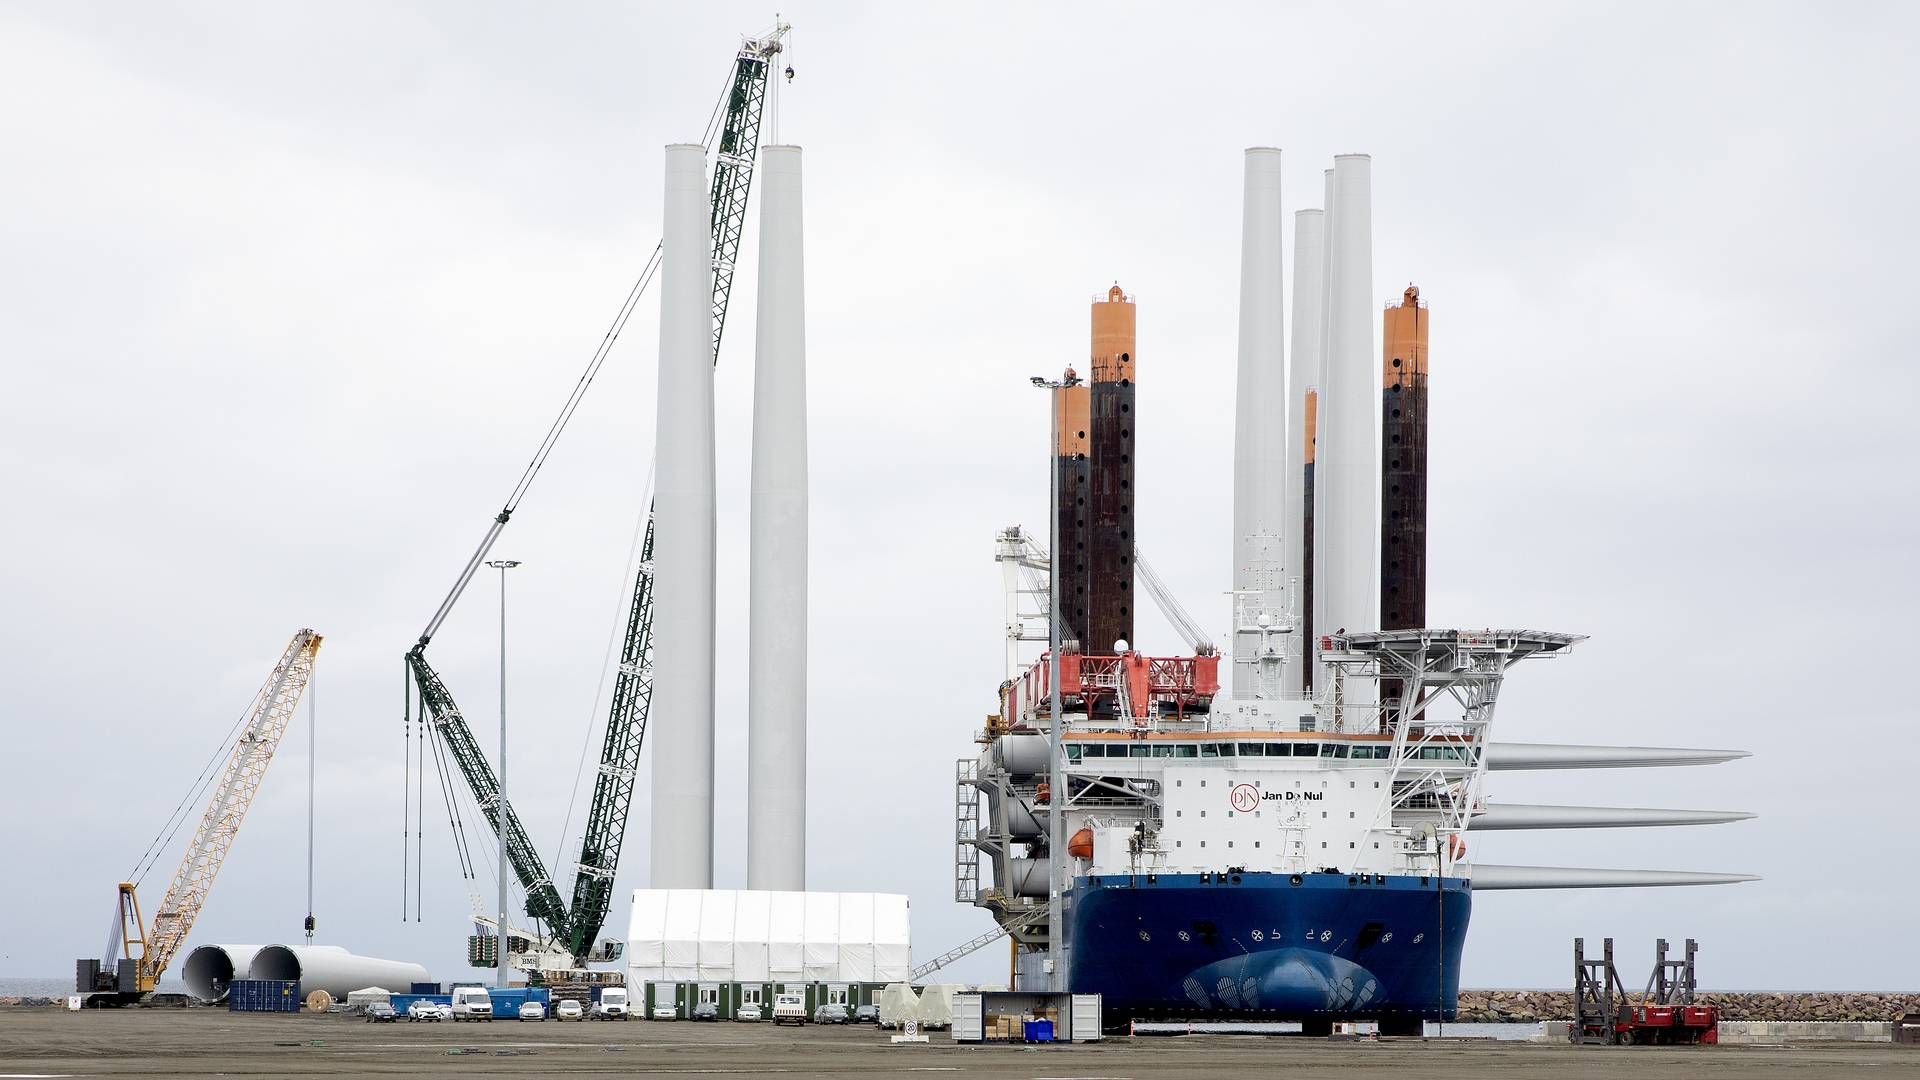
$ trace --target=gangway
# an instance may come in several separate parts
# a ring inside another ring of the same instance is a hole
[[[963,943],[938,957],[913,969],[908,980],[916,984],[934,972],[1016,931],[1046,918],[1048,908],[1040,906],[1025,914]]]

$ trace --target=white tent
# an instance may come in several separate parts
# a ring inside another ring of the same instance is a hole
[[[921,991],[919,1009],[922,1027],[938,1029],[951,1028],[953,1017],[953,996],[958,988],[951,984],[929,984]]]
[[[625,955],[629,966],[635,970],[655,973],[652,977],[662,977],[666,966],[664,937],[668,894],[661,890],[635,890],[628,939]]]
[[[874,898],[872,894],[843,894],[840,899],[838,938],[838,958],[839,980],[851,982],[874,982],[874,961],[875,945],[873,931]]]
[[[771,981],[770,962],[771,893],[763,891],[740,891],[736,896],[733,948],[733,981],[756,982]]]
[[[804,958],[803,978],[807,981],[843,981],[838,974],[840,955],[839,893],[805,893]]]
[[[776,981],[798,981],[803,977],[805,930],[805,894],[796,892],[771,892],[770,897],[770,918],[767,936],[769,943],[769,979]]]
[[[815,893],[736,890],[635,890],[626,952],[631,982],[886,982],[907,980],[912,969],[907,898],[899,894]]]
[[[665,918],[662,936],[664,943],[664,965],[660,979],[678,982],[696,981],[698,977],[700,916],[703,896],[702,890],[668,890]]]
[[[735,967],[734,944],[736,933],[736,893],[732,891],[708,891],[700,894],[700,915],[697,953],[698,979],[732,981]]]
[[[871,981],[907,981],[912,971],[909,906],[908,897],[900,894],[873,894],[873,911],[874,973]]]
[[[879,1022],[882,1027],[901,1027],[907,1020],[920,1020],[920,998],[906,982],[897,982],[886,985],[875,1000],[879,1013]]]

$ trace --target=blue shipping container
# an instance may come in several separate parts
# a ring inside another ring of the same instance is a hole
[[[528,1000],[538,1001],[544,1006],[550,1007],[549,989],[544,987],[537,988],[489,988],[488,992],[492,1006],[492,1016],[497,1019],[517,1019],[520,1006]]]
[[[228,999],[229,1010],[235,1012],[299,1012],[302,1000],[298,981],[268,980],[236,980],[229,984]]]
[[[452,997],[448,994],[437,994],[396,994],[391,996],[391,1004],[395,1011],[404,1016],[409,1008],[415,1001],[423,1000],[450,1006]]]
[[[410,993],[416,995],[436,995],[442,992],[439,983],[413,983],[410,987]]]

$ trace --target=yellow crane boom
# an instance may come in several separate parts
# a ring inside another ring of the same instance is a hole
[[[254,700],[198,826],[150,924],[143,925],[133,882],[120,883],[118,900],[124,955],[135,962],[135,992],[150,993],[190,932],[309,681],[322,638],[309,628],[297,632]]]

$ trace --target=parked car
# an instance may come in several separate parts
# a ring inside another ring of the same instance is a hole
[[[718,1010],[717,1003],[709,1001],[703,1001],[696,1004],[690,1015],[690,1019],[696,1021],[718,1021]]]
[[[610,1019],[627,1020],[630,1013],[630,1001],[626,987],[603,987],[599,997],[593,1004],[590,1015],[596,1019]]]
[[[803,996],[797,993],[782,993],[777,996],[774,1004],[772,1016],[773,1022],[777,1025],[790,1022],[804,1026],[808,1019]]]
[[[546,1006],[538,1000],[529,1000],[522,1003],[518,1009],[518,1019],[522,1021],[545,1021],[548,1015]]]
[[[855,1023],[866,1023],[879,1024],[879,1010],[877,1005],[868,1004],[857,1006],[853,1019]]]
[[[553,1017],[560,1022],[569,1020],[578,1021],[583,1020],[585,1016],[585,1011],[577,1000],[564,999],[554,1004]]]
[[[651,1012],[651,1019],[658,1021],[672,1021],[678,1019],[678,1010],[674,1002],[670,1001],[656,1003]]]
[[[452,1019],[459,1022],[465,1020],[490,1022],[493,1018],[492,999],[485,987],[460,987],[453,991],[451,997],[451,1009]]]
[[[748,1002],[738,1006],[734,1020],[739,1021],[757,1022],[764,1019],[763,1009],[758,1002]]]
[[[427,1021],[436,1022],[450,1017],[450,1008],[436,1002],[425,1000],[415,1000],[408,1006],[407,1015],[409,1022]]]
[[[388,1023],[397,1021],[399,1015],[393,1008],[390,1002],[375,1001],[369,1004],[366,1010],[366,1018],[368,1022]]]
[[[846,1007],[842,1005],[829,1003],[818,1006],[813,1014],[813,1022],[820,1024],[847,1024],[851,1021]]]

